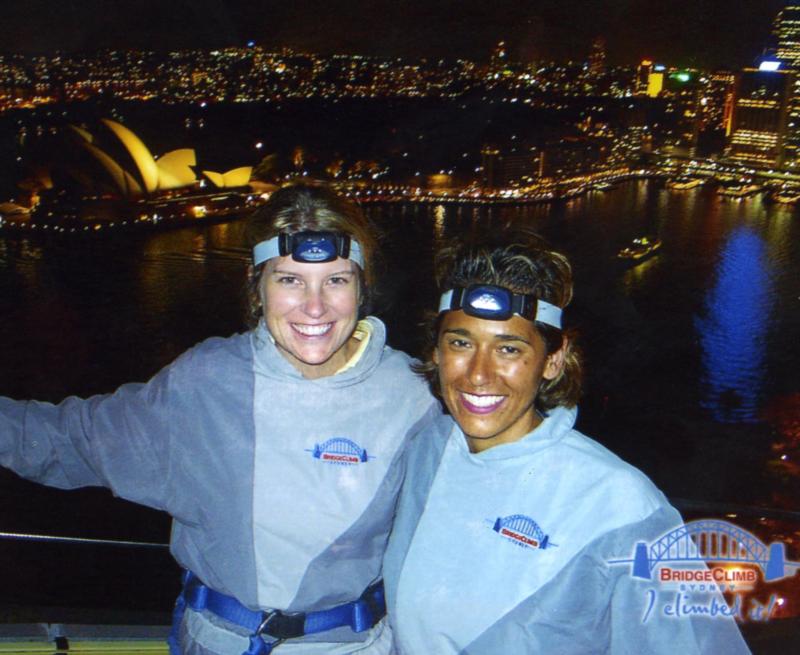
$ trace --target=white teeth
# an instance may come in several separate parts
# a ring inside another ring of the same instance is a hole
[[[472,405],[479,407],[488,407],[497,404],[503,400],[504,396],[496,395],[475,395],[466,393],[462,393],[463,397]]]
[[[330,330],[333,324],[329,323],[317,325],[310,325],[293,323],[292,327],[303,335],[310,336],[321,336]]]

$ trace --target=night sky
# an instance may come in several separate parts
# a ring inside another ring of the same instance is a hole
[[[456,0],[421,2],[414,0],[279,0],[137,0],[1,0],[2,51],[27,53],[92,50],[110,47],[142,47],[159,50],[244,44],[251,39],[269,48],[285,45],[308,51],[324,53],[339,52],[420,57],[462,57],[484,61],[495,42],[505,39],[514,60],[585,58],[594,36],[605,36],[610,63],[634,63],[646,56],[668,64],[736,67],[752,64],[769,40],[772,22],[785,0],[670,0],[646,2],[639,0]]]

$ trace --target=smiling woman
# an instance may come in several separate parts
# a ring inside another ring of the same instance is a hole
[[[653,589],[650,580],[637,580],[613,561],[630,556],[636,547],[682,525],[681,518],[658,489],[640,472],[574,429],[581,371],[574,334],[562,328],[562,311],[572,297],[571,269],[566,259],[529,235],[494,234],[485,242],[457,243],[440,251],[438,259],[442,297],[432,331],[429,362],[420,368],[440,394],[451,415],[435,422],[415,441],[384,566],[389,616],[400,655],[423,653],[487,655],[498,653],[747,653],[747,648],[730,616],[675,618],[666,614],[675,591]],[[721,594],[703,589],[702,596],[724,604]]]
[[[260,287],[262,304],[267,327],[281,353],[307,378],[318,378],[333,374],[346,363],[357,349],[358,340],[353,338],[360,295],[356,264],[348,260],[340,260],[309,266],[287,257],[275,258],[266,264]]]
[[[385,629],[381,563],[405,466],[406,446],[412,435],[438,413],[438,405],[409,368],[410,358],[386,346],[384,323],[365,314],[372,278],[373,237],[360,210],[326,187],[304,184],[281,188],[247,221],[253,260],[249,273],[253,330],[226,339],[212,338],[189,350],[145,384],[126,384],[114,393],[87,399],[70,398],[58,405],[0,399],[0,464],[30,479],[56,487],[107,486],[118,496],[169,512],[174,518],[170,551],[186,571],[183,590],[177,602],[170,644],[174,655],[266,655],[279,645],[279,653],[366,653],[385,655],[391,648],[390,630]]]
[[[364,217],[355,207],[338,196],[318,188],[299,186],[287,188],[273,198],[271,202],[255,213],[248,225],[247,240],[257,254],[250,276],[252,318],[258,321],[263,314],[267,329],[278,350],[307,378],[325,377],[339,371],[357,350],[361,340],[355,331],[357,319],[366,313],[374,277],[372,266],[375,242]]]
[[[500,444],[516,441],[539,425],[543,421],[533,405],[542,380],[551,380],[561,373],[563,366],[563,348],[548,355],[544,341],[531,322],[516,315],[504,322],[483,320],[460,311],[446,313],[441,324],[439,341],[433,355],[433,361],[438,367],[444,401],[464,433],[472,452],[479,452]]]

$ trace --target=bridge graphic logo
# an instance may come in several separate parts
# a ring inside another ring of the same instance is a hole
[[[493,524],[492,529],[499,534],[516,545],[524,548],[543,549],[556,545],[549,542],[549,538],[532,518],[519,514],[515,514],[504,517],[498,517]]]
[[[367,462],[374,457],[368,455],[366,449],[362,448],[352,440],[340,437],[336,437],[328,440],[321,444],[317,443],[311,451],[314,458],[326,462],[341,465],[356,465]]]
[[[633,559],[608,560],[609,564],[631,564],[633,577],[649,580],[653,579],[653,573],[658,565],[666,563],[695,563],[704,565],[706,561],[757,565],[761,570],[765,581],[770,582],[794,575],[800,563],[786,560],[786,550],[783,542],[773,542],[768,546],[751,533],[736,525],[726,521],[714,519],[703,519],[690,522],[668,532],[652,543],[638,542],[635,547]],[[680,581],[682,572],[688,575],[687,571],[673,570],[674,577],[665,576],[662,569],[661,580]],[[734,580],[711,577],[709,581],[718,582],[730,582]]]

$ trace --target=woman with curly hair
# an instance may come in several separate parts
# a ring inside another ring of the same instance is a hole
[[[574,333],[564,328],[562,314],[572,297],[572,271],[566,258],[530,235],[497,235],[494,241],[457,242],[438,252],[437,265],[441,294],[439,312],[432,324],[427,362],[420,369],[449,410],[415,439],[384,567],[388,607],[397,652],[403,655],[470,653],[476,655],[540,653],[744,653],[748,650],[731,618],[698,616],[676,618],[651,607],[653,582],[632,578],[629,566],[614,565],[611,560],[630,557],[636,544],[656,538],[682,523],[681,517],[646,476],[574,428],[582,371]]]

